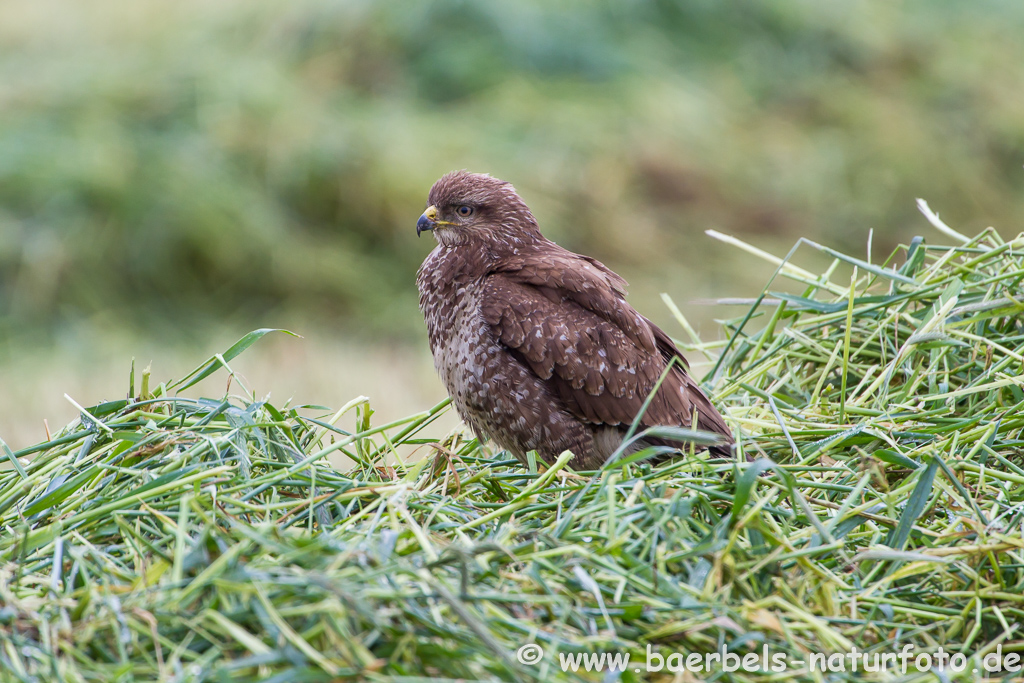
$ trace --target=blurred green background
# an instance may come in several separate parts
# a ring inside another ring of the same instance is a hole
[[[876,259],[915,234],[934,236],[913,205],[924,196],[949,224],[968,234],[992,224],[1008,235],[1017,234],[1024,201],[1024,4],[1017,0],[872,2],[664,0],[610,2],[496,0],[269,2],[248,0],[151,2],[81,0],[0,4],[0,436],[17,446],[43,438],[42,418],[56,428],[75,415],[63,392],[86,404],[125,393],[128,359],[155,360],[155,377],[178,376],[254,327],[285,326],[306,336],[305,341],[284,338],[257,346],[243,363],[254,389],[339,406],[356,393],[368,394],[385,414],[420,409],[444,394],[431,369],[414,286],[414,271],[434,243],[413,234],[428,188],[439,175],[456,167],[489,172],[515,183],[549,236],[568,248],[597,256],[628,278],[635,306],[682,337],[657,295],[668,291],[705,337],[718,334],[712,319],[734,313],[700,300],[757,294],[770,269],[703,235],[706,228],[725,232],[781,254],[801,235],[863,256],[871,228]]]

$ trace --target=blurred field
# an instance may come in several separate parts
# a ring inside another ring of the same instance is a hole
[[[969,234],[990,225],[1015,235],[1024,206],[1024,41],[1024,4],[1009,1],[820,3],[798,0],[765,3],[647,0],[626,3],[450,1],[427,2],[168,2],[86,1],[0,4],[0,434],[17,444],[37,440],[41,417],[65,418],[65,390],[90,403],[115,390],[98,384],[130,356],[188,367],[218,348],[211,336],[232,339],[257,326],[287,326],[322,342],[285,346],[270,357],[256,391],[301,391],[336,405],[356,393],[377,392],[400,413],[441,391],[426,365],[412,274],[431,245],[412,232],[432,180],[455,167],[489,172],[515,182],[551,238],[602,259],[631,279],[636,306],[666,325],[671,321],[656,295],[667,290],[706,334],[712,317],[728,314],[692,301],[759,291],[767,272],[734,266],[734,253],[703,236],[710,227],[784,253],[799,234],[862,255],[870,228],[879,254],[924,229],[912,199],[924,195],[949,223]],[[353,365],[362,379],[348,382]]]
[[[126,397],[131,359],[135,357],[137,385],[143,369],[152,361],[153,384],[182,378],[208,356],[228,348],[235,340],[227,330],[212,332],[204,343],[167,345],[163,340],[84,332],[76,335],[71,343],[35,351],[21,349],[0,359],[0,436],[16,450],[45,439],[44,418],[54,434],[78,416],[78,410],[64,398],[65,392],[83,406]],[[267,337],[230,365],[245,385],[232,385],[231,392],[244,394],[246,388],[281,405],[314,404],[337,408],[357,396],[366,395],[376,413],[374,420],[383,422],[428,408],[447,396],[434,375],[427,348],[397,345],[373,347],[317,334],[301,339],[278,334]],[[219,396],[225,393],[225,377],[218,374],[188,391],[189,396]],[[437,429],[442,433],[458,425],[454,415],[440,417]]]

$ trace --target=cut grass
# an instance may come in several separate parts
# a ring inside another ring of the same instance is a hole
[[[849,287],[776,259],[776,275],[803,283],[801,295],[764,290],[742,318],[725,323],[728,341],[689,345],[717,361],[709,383],[738,431],[747,462],[710,461],[700,452],[657,465],[629,458],[595,473],[569,473],[564,457],[552,468],[528,468],[454,435],[442,437],[429,429],[446,404],[389,424],[374,427],[364,398],[325,418],[320,407],[274,406],[247,393],[214,400],[181,397],[175,393],[228,363],[266,331],[252,333],[185,379],[136,394],[89,408],[53,440],[19,452],[0,452],[12,465],[0,473],[0,665],[5,680],[327,681],[332,680],[605,680],[606,673],[562,671],[556,652],[628,652],[634,658],[621,680],[646,679],[645,652],[784,652],[794,668],[776,677],[823,680],[798,666],[813,653],[899,651],[964,653],[968,666],[946,678],[970,680],[987,652],[1024,650],[1018,627],[1024,612],[1024,415],[1023,237],[1006,244],[991,229],[952,248],[915,242],[880,265],[804,242],[815,249],[854,269]],[[546,653],[537,665],[520,663],[515,653],[525,643],[538,643]],[[718,669],[704,678],[762,681],[763,674]],[[344,473],[324,457],[340,451],[355,463]],[[357,412],[354,433],[335,426],[345,411]],[[887,675],[847,671],[838,680],[886,679]]]

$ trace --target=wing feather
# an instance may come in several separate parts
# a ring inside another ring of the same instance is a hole
[[[538,288],[548,299],[556,302],[569,300],[609,322],[638,347],[650,353],[656,352],[656,341],[647,320],[624,301],[625,281],[596,260],[571,253],[551,243],[550,248],[533,257],[529,263],[524,263],[520,260],[511,260],[495,268],[495,272],[506,275],[510,280]]]
[[[623,281],[595,261],[558,255],[514,269],[507,265],[485,279],[482,312],[498,339],[548,384],[553,397],[557,397],[569,412],[591,425],[626,425],[632,422],[672,357],[682,361],[668,374],[642,420],[642,425],[688,426],[696,413],[699,427],[731,438],[728,427],[692,378],[686,372],[685,360],[665,333],[633,309],[623,298]]]

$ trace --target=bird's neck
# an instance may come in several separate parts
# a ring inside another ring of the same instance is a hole
[[[441,296],[454,293],[458,289],[485,277],[490,273],[514,269],[549,249],[561,250],[556,245],[540,236],[520,235],[515,238],[497,242],[481,240],[469,240],[456,244],[440,243],[421,267],[418,277],[421,292],[432,291]]]
[[[490,258],[485,249],[462,245],[455,247],[440,244],[423,263],[417,276],[417,284],[420,292],[421,308],[431,301],[453,300],[457,292],[485,276],[489,270]]]
[[[441,244],[430,259],[432,268],[444,274],[445,281],[461,284],[484,277],[513,254],[513,250],[502,245],[489,244],[483,241],[472,240],[455,245],[447,245]]]

